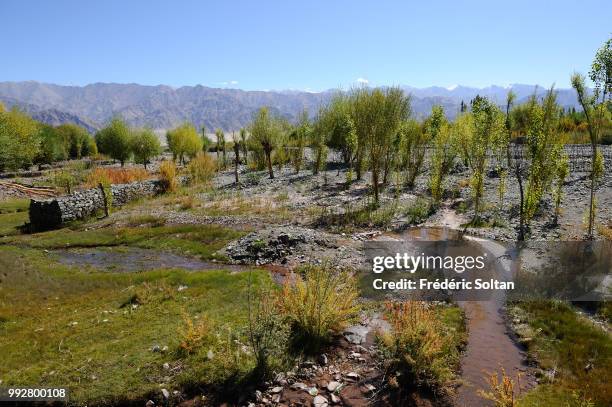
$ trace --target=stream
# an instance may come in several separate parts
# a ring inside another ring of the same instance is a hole
[[[458,388],[455,399],[455,405],[459,407],[490,406],[494,404],[482,398],[477,392],[481,389],[490,390],[487,378],[493,372],[499,373],[503,367],[508,376],[516,380],[520,373],[521,392],[533,386],[526,374],[527,370],[525,352],[512,338],[506,323],[504,315],[505,294],[504,290],[496,290],[489,300],[457,300],[458,305],[464,310],[467,321],[468,337],[467,344],[461,359],[461,383]],[[400,239],[410,241],[426,241],[457,240],[461,238],[458,230],[442,227],[420,227],[406,230],[399,235]],[[510,259],[505,258],[499,258],[508,252],[503,245],[494,241],[468,236],[463,238],[475,244],[496,259],[496,272],[504,279],[509,279],[512,274]]]

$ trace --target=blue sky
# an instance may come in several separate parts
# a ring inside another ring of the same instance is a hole
[[[212,86],[248,89],[297,89],[314,91],[338,87],[350,87],[360,78],[374,85],[449,86],[457,83],[469,86],[506,85],[512,83],[569,86],[569,76],[575,70],[587,73],[595,51],[612,34],[612,1],[490,1],[384,1],[342,1],[338,0],[260,1],[61,1],[0,0],[0,36],[1,40],[0,81],[34,80],[53,83],[81,85],[98,82]]]

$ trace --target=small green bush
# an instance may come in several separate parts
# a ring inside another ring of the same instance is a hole
[[[315,351],[324,343],[330,340],[333,334],[342,331],[345,327],[356,319],[360,311],[360,307],[357,301],[359,295],[356,278],[347,271],[336,270],[326,265],[321,266],[308,266],[300,270],[304,276],[293,284],[289,282],[285,283],[280,299],[280,306],[284,313],[293,324],[294,339],[305,346],[306,351]]]
[[[391,326],[391,332],[380,337],[392,369],[397,372],[401,372],[407,382],[428,388],[435,391],[440,390],[453,376],[450,350],[445,342],[444,325],[432,308],[419,301],[408,301],[401,303],[386,303],[387,318]]]

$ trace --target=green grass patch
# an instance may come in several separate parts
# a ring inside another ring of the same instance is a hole
[[[612,374],[612,341],[609,334],[580,315],[568,304],[556,301],[535,301],[519,303],[511,309],[511,316],[529,325],[529,338],[523,338],[527,345],[530,357],[538,361],[541,368],[547,370],[556,370],[557,374],[554,379],[549,379],[547,386],[539,386],[527,394],[520,406],[563,405],[566,398],[573,398],[585,403],[589,399],[597,406],[612,406],[612,389],[609,384],[609,378]],[[588,405],[586,404],[569,404],[573,405]]]
[[[247,316],[247,292],[249,273],[232,273],[221,270],[195,273],[173,270],[160,270],[137,273],[108,273],[85,271],[53,263],[52,257],[37,249],[2,245],[0,249],[0,334],[0,378],[5,386],[67,386],[71,393],[71,402],[77,405],[112,405],[132,400],[161,399],[160,385],[171,391],[195,384],[207,386],[225,382],[228,377],[247,373],[253,367],[254,361],[234,344],[244,339],[243,329]],[[253,271],[253,286],[257,288],[273,284],[266,271]],[[188,339],[195,348],[187,354],[179,352],[180,344]],[[169,348],[166,352],[155,352],[151,349],[156,346]],[[195,329],[189,332],[187,321],[191,321]],[[163,363],[168,363],[172,369],[164,369]]]
[[[0,236],[14,235],[20,233],[19,227],[25,224],[28,220],[29,199],[12,199],[10,200],[0,201]]]

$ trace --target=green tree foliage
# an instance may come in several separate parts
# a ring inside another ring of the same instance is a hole
[[[586,120],[592,150],[591,159],[592,165],[590,177],[591,181],[590,190],[590,197],[587,232],[588,236],[592,238],[595,220],[596,206],[595,188],[600,177],[599,173],[604,173],[599,168],[598,162],[603,164],[603,160],[598,159],[600,153],[597,145],[601,137],[601,130],[609,120],[611,108],[612,82],[612,39],[608,39],[597,52],[591,67],[590,78],[595,86],[593,94],[589,95],[585,83],[585,76],[576,73],[571,76],[571,83],[577,93],[578,100],[583,109]]]
[[[246,129],[241,127],[240,132],[240,146],[242,150],[242,154],[243,158],[245,164],[248,164],[248,133]]]
[[[202,135],[202,151],[207,152],[209,152],[208,151],[212,145],[212,141],[208,137],[206,131],[206,127],[204,126],[203,125],[201,129]]]
[[[32,164],[39,154],[41,144],[40,127],[38,123],[23,112],[16,108],[6,111],[0,112],[0,170],[24,168]]]
[[[262,107],[257,113],[250,126],[251,142],[255,147],[260,149],[264,154],[270,178],[273,179],[274,175],[272,165],[272,152],[278,147],[281,136],[282,129],[279,120],[271,116],[267,107]]]
[[[222,167],[225,168],[226,164],[226,142],[224,133],[222,129],[218,128],[215,130],[216,144],[216,148],[217,160],[219,163],[219,157],[221,151],[223,154]]]
[[[197,131],[193,125],[189,123],[185,123],[172,130],[166,132],[166,136],[167,144],[173,155],[174,160],[179,159],[183,165],[185,162],[185,157],[191,158],[195,157],[198,152],[202,150],[203,145],[201,137],[198,135]]]
[[[79,159],[83,156],[88,156],[91,152],[91,137],[85,128],[77,125],[69,123],[70,124],[62,124],[56,128],[57,133],[59,134],[63,141],[65,154],[64,154],[65,158]]]
[[[306,110],[304,110],[300,115],[297,123],[289,135],[289,142],[288,149],[289,147],[290,160],[296,172],[299,173],[303,166],[304,162],[304,153],[306,145],[311,138],[312,126]]]
[[[556,102],[556,94],[552,87],[540,105],[534,95],[529,102],[529,116],[526,151],[530,164],[525,203],[525,218],[528,224],[535,214],[545,193],[549,191],[556,174],[557,165],[562,153],[562,145],[558,131],[559,108]]]
[[[429,134],[425,132],[422,125],[414,119],[403,121],[398,131],[400,139],[401,168],[405,171],[405,183],[408,188],[412,189],[415,183],[416,177],[421,174],[427,145],[429,141]]]
[[[41,125],[39,134],[41,142],[39,152],[35,159],[35,163],[40,165],[43,164],[50,164],[56,161],[65,159],[65,148],[62,136],[58,132],[55,128],[49,125]]]
[[[384,162],[388,150],[392,145],[403,121],[407,120],[410,114],[410,100],[399,88],[377,89],[372,90],[364,87],[356,90],[350,95],[351,115],[354,123],[358,141],[357,168],[359,178],[360,165],[359,161],[364,159],[366,152],[370,169],[372,173],[372,183],[375,204],[379,203],[379,184],[380,174],[384,167]]]
[[[159,155],[162,151],[159,139],[151,129],[147,128],[135,131],[131,139],[131,149],[134,155],[134,159],[136,163],[143,164],[145,169],[152,159]]]
[[[474,217],[471,224],[476,225],[480,223],[480,213],[482,206],[482,198],[484,190],[484,173],[487,167],[489,154],[496,145],[502,140],[504,131],[504,116],[498,107],[486,98],[478,96],[471,103],[472,110],[471,114],[471,119],[462,119],[467,121],[462,124],[459,134],[460,143],[469,143],[469,148],[463,150],[464,158],[470,167],[471,171],[470,185],[474,204]]]
[[[430,190],[435,203],[439,203],[443,196],[444,190],[444,181],[451,169],[456,155],[455,151],[455,147],[450,124],[445,117],[442,106],[433,106],[431,114],[424,124],[424,128],[427,135],[426,138],[432,140],[433,151],[429,183]]]
[[[116,160],[120,161],[122,167],[131,156],[131,131],[125,121],[119,118],[114,118],[108,125],[97,133],[95,137],[98,150],[102,153],[107,155]]]

